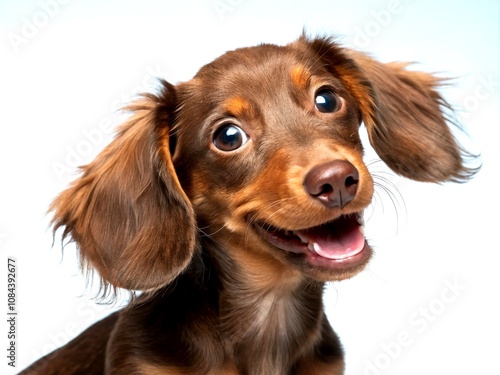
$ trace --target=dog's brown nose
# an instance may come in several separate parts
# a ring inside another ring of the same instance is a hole
[[[357,169],[350,162],[343,160],[336,160],[328,163],[318,165],[312,168],[307,174],[304,180],[304,186],[309,195],[320,201],[324,205],[329,208],[338,207],[342,208],[355,197],[359,180],[359,174]]]

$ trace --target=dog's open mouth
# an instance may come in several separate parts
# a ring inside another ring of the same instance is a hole
[[[288,230],[277,228],[261,222],[257,222],[254,226],[261,237],[271,244],[285,251],[298,254],[303,254],[312,259],[320,260],[322,265],[333,265],[345,263],[345,265],[356,263],[368,257],[365,253],[370,252],[364,237],[364,229],[361,220],[361,216],[356,214],[349,215],[344,215],[330,222],[314,227],[298,230]]]

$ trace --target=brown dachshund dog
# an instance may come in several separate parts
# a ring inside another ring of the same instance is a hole
[[[328,375],[344,373],[343,350],[323,311],[322,295],[325,282],[350,278],[362,270],[373,254],[363,235],[363,210],[370,204],[374,189],[372,177],[363,161],[363,149],[358,131],[362,122],[367,129],[370,142],[382,160],[396,173],[420,182],[465,181],[475,171],[463,165],[468,154],[457,144],[447,124],[448,105],[436,90],[442,81],[429,74],[406,70],[406,64],[383,64],[365,55],[342,47],[329,38],[302,37],[285,47],[267,44],[230,51],[202,68],[192,80],[174,86],[164,81],[158,95],[148,94],[127,108],[134,114],[119,130],[115,139],[93,162],[83,168],[81,177],[57,198],[52,205],[54,227],[77,243],[84,268],[99,273],[105,292],[119,287],[138,292],[128,307],[96,323],[71,342],[33,364],[21,374],[192,375],[196,374],[257,375]]]

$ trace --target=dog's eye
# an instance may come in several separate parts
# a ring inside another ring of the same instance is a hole
[[[246,133],[241,129],[237,126],[232,124],[225,124],[215,132],[214,137],[214,145],[219,149],[223,151],[233,151],[241,147],[248,141],[248,137]]]
[[[341,103],[340,99],[336,94],[329,89],[321,89],[316,93],[315,100],[315,106],[318,111],[324,113],[331,113],[335,112],[340,109]]]

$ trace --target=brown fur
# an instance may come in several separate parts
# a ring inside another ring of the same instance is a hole
[[[278,228],[296,233],[306,228],[341,227],[340,220],[359,215],[371,202],[374,182],[362,159],[363,149],[357,130],[363,120],[373,146],[383,160],[398,174],[421,181],[465,180],[474,172],[464,166],[463,152],[450,133],[443,110],[450,108],[436,90],[442,81],[428,74],[406,70],[404,64],[383,64],[359,52],[348,50],[325,38],[309,39],[304,36],[287,46],[263,45],[229,52],[202,68],[192,80],[174,86],[164,81],[160,94],[147,96],[128,107],[134,114],[119,130],[115,140],[90,164],[83,168],[83,174],[52,203],[54,229],[64,228],[63,236],[70,236],[78,245],[83,266],[99,273],[105,287],[146,291],[122,311],[93,326],[74,341],[31,366],[21,374],[239,374],[258,375],[343,374],[343,350],[323,311],[322,295],[324,282],[349,278],[363,269],[372,254],[366,242],[359,256],[338,261],[281,249],[264,238],[261,230],[283,236]],[[233,150],[221,150],[214,142],[218,129],[228,121],[245,131],[249,142]],[[324,113],[313,102],[321,87],[334,92],[337,107]],[[341,188],[346,203],[336,204],[327,188]],[[324,189],[316,195],[305,182],[305,178]]]

